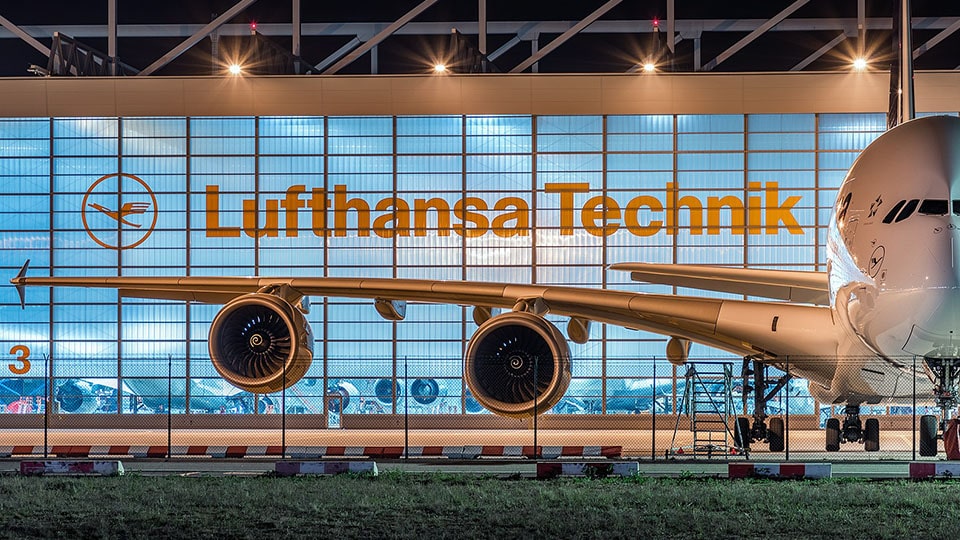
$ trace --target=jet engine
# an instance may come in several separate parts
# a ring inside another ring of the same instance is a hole
[[[566,391],[571,379],[570,354],[568,344],[557,328],[542,317],[526,312],[511,312],[488,319],[472,337],[465,354],[464,369],[466,383],[473,397],[485,408],[498,415],[512,417],[530,417],[548,410],[558,403]]]
[[[251,293],[232,300],[223,307],[213,320],[208,341],[210,355],[214,367],[224,380],[237,387],[253,393],[272,393],[293,385],[304,376],[313,358],[313,333],[302,312],[290,302],[276,295],[263,293]]]
[[[96,411],[100,404],[100,400],[96,393],[92,384],[84,380],[70,379],[62,384],[56,389],[55,398],[59,405],[59,410],[66,413],[83,414],[92,413]]]

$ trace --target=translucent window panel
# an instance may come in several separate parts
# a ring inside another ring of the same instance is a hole
[[[744,117],[741,115],[677,115],[677,129],[679,133],[719,133],[740,132],[744,132]]]
[[[48,139],[50,135],[50,121],[45,118],[41,119],[35,118],[5,118],[0,121],[0,139]]]
[[[555,116],[545,115],[536,117],[537,123],[537,130],[538,134],[566,134],[601,133],[602,129],[602,117],[598,116]]]
[[[602,171],[602,154],[552,154],[542,153],[537,155],[537,168],[538,172],[543,173],[554,172],[559,177],[568,177],[580,172]]]
[[[671,152],[674,148],[674,139],[672,134],[632,134],[612,135],[607,135],[607,150],[610,152]]]
[[[865,131],[882,132],[886,130],[886,114],[858,113],[833,113],[829,114],[819,114],[818,130],[822,132],[853,131]]]
[[[331,174],[342,174],[354,176],[370,175],[380,173],[391,173],[393,170],[393,156],[362,156],[329,156],[328,161]]]
[[[322,176],[324,168],[323,156],[261,156],[259,159],[259,170],[262,175],[285,173],[303,175],[317,175],[316,182],[322,184]]]
[[[0,157],[0,193],[8,194],[27,193],[45,193],[49,192],[50,159],[42,158]]]
[[[537,270],[538,284],[572,285],[590,287],[596,287],[602,284],[602,277],[603,269],[599,267],[567,266],[554,266],[547,264],[538,264]],[[538,249],[538,259],[542,254],[544,258],[554,258],[550,250],[542,249]]]
[[[364,116],[362,117],[328,117],[328,135],[331,137],[366,137],[383,136],[390,137],[393,133],[393,119],[389,117]]]
[[[349,137],[337,136],[332,136],[327,140],[328,150],[330,154],[393,154],[394,146],[393,138],[389,136],[353,136]]]
[[[414,394],[411,390],[416,383],[416,379],[431,379],[437,386],[437,394],[426,394],[440,397],[454,394],[459,395],[463,383],[460,378],[462,374],[462,352],[454,356],[443,358],[425,358],[421,356],[404,354],[398,354],[397,363],[397,378],[402,387],[406,389],[405,396]],[[419,392],[423,396],[424,387],[420,385]],[[415,404],[417,400],[411,400],[411,407]]]
[[[753,133],[760,132],[784,133],[787,132],[813,132],[816,128],[816,116],[813,114],[752,114],[747,116],[747,120],[748,130]]]
[[[259,152],[261,156],[272,155],[299,155],[322,154],[324,151],[324,139],[317,137],[294,137],[290,138],[272,137],[265,137],[261,136],[259,139]]]
[[[460,155],[454,156],[429,155],[427,156],[397,156],[397,172],[408,173],[432,174],[439,173],[459,173],[462,169],[462,159]]]
[[[466,169],[468,173],[529,173],[532,169],[532,159],[530,155],[518,154],[477,154],[466,156]]]
[[[677,143],[679,152],[710,151],[721,151],[742,150],[744,146],[744,140],[743,135],[739,133],[732,134],[702,133],[704,134],[684,134],[678,135]]]
[[[467,136],[466,141],[466,145],[468,154],[484,154],[488,153],[507,154],[513,153],[518,154],[529,154],[532,150],[532,135],[517,135],[513,136],[503,135],[501,136]]]
[[[431,359],[446,359],[459,361],[463,353],[463,347],[462,342],[458,340],[454,341],[434,340],[427,341],[419,340],[398,340],[397,345],[398,364],[404,358]],[[448,369],[436,374],[440,375],[458,375],[452,370]],[[418,325],[428,327],[430,325]],[[459,330],[459,323],[456,328]]]
[[[781,133],[750,133],[748,136],[748,149],[752,151],[773,151],[796,150],[813,150],[816,145],[815,133]]]
[[[397,132],[398,136],[436,135],[457,136],[461,135],[463,120],[461,116],[400,116],[396,118]]]
[[[611,115],[607,117],[607,126],[606,128],[608,133],[673,133],[673,116],[669,115]]]
[[[744,158],[743,153],[682,153],[677,155],[677,168],[680,170],[691,170],[708,172],[719,171],[743,172]]]
[[[355,342],[341,342],[329,341],[328,346],[328,378],[355,377],[367,377],[390,378],[393,372],[392,344],[388,342],[370,342],[363,347]],[[373,396],[372,387],[367,395]],[[357,388],[363,393],[365,389]]]
[[[404,193],[419,192],[426,195],[441,191],[461,193],[463,187],[462,176],[458,173],[418,173],[414,174],[404,173],[397,173],[397,186],[398,192]]]
[[[53,120],[53,151],[55,155],[75,156],[117,155],[118,145],[118,118],[58,118]]]
[[[267,137],[288,138],[293,139],[322,137],[324,133],[324,118],[307,116],[268,116],[259,118],[258,130],[261,138]]]
[[[460,154],[463,142],[461,137],[417,136],[397,136],[397,154]]]
[[[533,268],[527,265],[511,266],[496,265],[498,266],[474,266],[466,268],[466,280],[508,283],[527,284],[532,282]],[[524,253],[529,257],[528,252]]]
[[[880,132],[871,133],[869,132],[837,132],[835,133],[821,133],[819,137],[819,148],[824,151],[837,150],[861,150],[880,135]]]
[[[519,191],[528,192],[531,188],[533,184],[532,175],[530,172],[513,173],[508,172],[493,172],[484,174],[474,173],[468,173],[466,179],[466,188],[469,196],[477,196],[482,192],[494,193],[499,191],[506,192],[515,192]]]
[[[21,139],[0,139],[0,155],[5,156],[16,156],[20,157],[37,156],[48,156],[50,152],[50,142],[49,138],[38,139],[25,138]]]
[[[50,219],[49,213],[50,207],[50,197],[45,195],[10,195],[0,194],[0,230],[11,231],[44,230],[49,229]]]
[[[194,177],[193,186],[199,185],[196,181],[197,176],[203,177],[207,175],[212,179],[220,176],[227,177],[239,175],[252,175],[255,170],[255,158],[252,156],[232,156],[218,155],[220,156],[198,157],[192,157],[190,161],[191,173]],[[211,182],[215,184],[219,182]]]
[[[527,115],[506,116],[484,115],[469,115],[465,117],[466,131],[467,135],[476,136],[498,137],[502,136],[523,135],[530,135],[532,132],[532,117]]]

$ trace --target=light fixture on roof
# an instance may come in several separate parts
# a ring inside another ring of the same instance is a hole
[[[433,72],[436,74],[444,74],[448,72],[448,70],[445,64],[441,63],[436,63],[433,67]]]
[[[646,62],[642,64],[642,71],[646,73],[654,73],[656,70],[656,66],[654,63],[650,62]]]
[[[856,58],[853,62],[853,68],[857,71],[865,71],[868,66],[867,60],[861,56],[860,58]]]
[[[237,63],[233,63],[228,66],[228,71],[231,75],[238,76],[243,73],[242,72],[242,66]]]

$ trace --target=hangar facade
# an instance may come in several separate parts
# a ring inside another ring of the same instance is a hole
[[[693,263],[824,271],[826,232],[836,190],[859,150],[885,129],[888,79],[884,73],[796,73],[788,74],[696,74],[130,78],[0,80],[0,217],[1,267],[12,277],[28,257],[37,275],[169,275],[359,276],[578,285],[671,294],[672,288],[632,284],[629,275],[607,270],[615,262]],[[168,402],[176,412],[248,411],[219,378],[208,359],[207,332],[220,306],[119,298],[116,291],[28,290],[24,311],[12,291],[1,300],[0,345],[10,354],[4,403],[34,394],[48,373],[54,377],[54,395],[79,397],[76,412],[150,412]],[[287,413],[326,413],[329,406],[352,412],[476,413],[462,381],[462,350],[477,327],[469,307],[411,304],[402,323],[382,319],[369,301],[314,298],[308,318],[317,339],[314,364],[286,396]],[[665,361],[666,337],[595,324],[585,345],[571,344],[574,382],[555,412],[611,414],[649,410],[658,391],[675,397],[678,371]],[[918,111],[953,114],[960,110],[960,74],[926,71],[916,75]],[[738,360],[696,345],[691,357]],[[357,399],[324,400],[324,389]],[[816,410],[812,397],[796,406]],[[275,395],[254,402],[280,403]]]

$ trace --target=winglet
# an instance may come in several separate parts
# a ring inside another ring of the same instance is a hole
[[[11,283],[15,285],[17,291],[20,299],[21,309],[25,309],[25,288],[23,284],[23,280],[27,271],[30,261],[28,258],[19,271],[15,278],[11,280]]]

